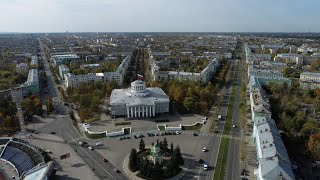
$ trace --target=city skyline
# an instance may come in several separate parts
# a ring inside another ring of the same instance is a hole
[[[93,1],[85,0],[70,0],[66,2],[61,0],[31,0],[27,1],[17,0],[5,0],[1,2],[0,13],[0,21],[4,24],[0,28],[0,32],[94,32],[320,32],[320,25],[315,23],[318,16],[316,7],[319,7],[320,3],[314,0],[310,0],[306,3],[301,1],[293,2],[288,0],[280,1],[271,0],[265,2],[250,0],[236,1],[238,0],[225,0],[227,1],[216,0],[212,1],[208,0],[197,1],[193,0],[177,0],[173,1],[165,0],[138,0],[134,1],[126,0],[97,0]]]

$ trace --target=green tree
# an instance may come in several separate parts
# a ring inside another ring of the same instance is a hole
[[[191,111],[193,108],[195,104],[195,99],[192,97],[186,97],[183,102],[183,105],[185,109],[186,107],[187,111]]]
[[[133,148],[131,151],[129,158],[129,169],[134,172],[138,169],[138,160],[137,153],[136,149]]]
[[[170,147],[172,153],[174,150],[173,142],[171,142]]]
[[[141,151],[145,149],[145,143],[143,139],[141,139],[139,145],[139,150]]]

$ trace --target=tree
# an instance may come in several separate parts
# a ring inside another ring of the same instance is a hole
[[[312,134],[309,138],[308,145],[308,149],[311,153],[316,159],[320,159],[320,134]]]
[[[137,153],[136,149],[133,148],[131,151],[129,158],[129,169],[134,172],[138,169],[138,160]]]
[[[188,110],[186,111],[191,111],[193,108],[195,104],[195,100],[192,96],[190,97],[186,97],[183,102],[184,109],[185,108]]]
[[[168,150],[168,143],[167,138],[164,138],[162,142],[163,148],[165,149],[163,149],[166,153]]]
[[[143,139],[141,139],[139,145],[139,150],[141,151],[145,149],[145,143]]]
[[[312,134],[320,132],[320,128],[318,123],[314,120],[310,118],[309,118],[305,124],[303,126],[300,132],[301,132],[302,135],[306,137],[310,136]]]
[[[162,180],[163,178],[164,171],[163,170],[163,165],[158,163],[157,161],[156,163],[152,173],[154,178],[154,179],[158,180]]]
[[[170,145],[171,149],[171,152],[173,152],[174,148],[173,143],[172,141]]]
[[[173,156],[174,161],[176,161],[177,165],[183,165],[184,163],[184,161],[181,154],[179,146],[178,146],[174,149]]]

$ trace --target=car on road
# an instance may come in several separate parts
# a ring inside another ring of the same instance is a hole
[[[105,157],[103,160],[104,162],[108,162],[108,161]]]
[[[90,150],[92,150],[94,149],[90,146],[88,146],[89,151]]]
[[[218,120],[221,120],[222,119],[222,115],[219,114],[218,116]]]
[[[121,172],[117,169],[115,168],[114,168],[113,170],[117,173]]]
[[[103,145],[102,142],[96,142],[96,144],[94,145],[98,146],[102,146]]]
[[[82,146],[84,143],[81,141],[79,141],[79,145]]]
[[[35,130],[34,133],[35,134],[39,134],[39,131]]]
[[[235,128],[238,126],[234,125],[231,127]]]
[[[208,164],[205,162],[203,166],[203,168],[206,172],[208,169]]]
[[[193,135],[194,136],[198,136],[198,134],[194,132]]]
[[[204,152],[208,151],[207,150],[205,146],[202,150]]]
[[[50,132],[50,134],[57,134],[54,132]]]

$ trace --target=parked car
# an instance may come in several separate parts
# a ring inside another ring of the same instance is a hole
[[[121,172],[117,169],[115,168],[114,168],[113,170],[117,173]]]
[[[93,149],[90,145],[88,148],[89,150],[93,150]]]
[[[194,136],[198,136],[198,134],[194,132],[193,135]]]
[[[50,132],[50,134],[57,134],[54,132]]]
[[[108,161],[105,157],[103,160],[104,162],[108,162]]]
[[[204,147],[202,151],[205,152],[207,151],[206,147]]]
[[[174,132],[178,135],[181,134],[179,131]]]

